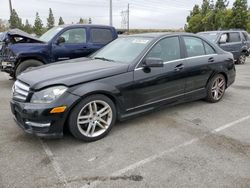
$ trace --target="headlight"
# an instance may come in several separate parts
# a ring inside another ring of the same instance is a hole
[[[67,89],[67,87],[63,86],[54,86],[56,87],[51,87],[41,91],[37,92],[34,93],[31,99],[31,103],[50,103],[52,102],[61,96]]]

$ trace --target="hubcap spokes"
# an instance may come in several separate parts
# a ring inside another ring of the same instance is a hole
[[[77,123],[79,130],[82,134],[88,137],[96,137],[104,133],[109,127],[112,121],[112,110],[111,108],[106,102],[102,101],[92,101],[84,106],[80,112],[78,116]]]
[[[225,80],[222,78],[217,78],[214,82],[212,88],[212,95],[215,100],[217,100],[221,99],[222,95],[223,96],[225,89]]]

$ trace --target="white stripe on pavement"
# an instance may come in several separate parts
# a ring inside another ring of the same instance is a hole
[[[168,150],[164,151],[161,153],[154,155],[151,156],[135,163],[128,166],[111,174],[111,176],[120,176],[139,167],[156,160],[157,159],[162,158],[162,157],[167,155],[167,154],[175,152],[181,148],[188,146],[201,140],[210,134],[208,134],[207,134],[200,138],[195,138],[181,144],[173,147]],[[249,119],[250,119],[250,115],[248,116],[247,116],[232,122],[215,129],[210,132],[211,135],[212,134],[217,133],[236,125]],[[84,185],[80,188],[93,188],[101,184],[101,181],[95,181],[90,184],[91,185],[87,184]]]

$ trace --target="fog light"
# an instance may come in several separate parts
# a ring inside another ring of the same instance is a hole
[[[67,107],[65,106],[60,106],[62,107],[57,107],[52,109],[50,112],[51,114],[62,113],[65,111]]]
[[[41,123],[29,121],[25,121],[25,124],[33,127],[40,127],[41,128],[46,127],[50,127],[51,123]]]

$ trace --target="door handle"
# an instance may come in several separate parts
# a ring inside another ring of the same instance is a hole
[[[180,64],[176,66],[174,70],[177,71],[179,71],[183,69],[184,67],[184,65],[182,64]]]
[[[210,57],[208,60],[209,64],[210,63],[215,61],[213,57]]]

